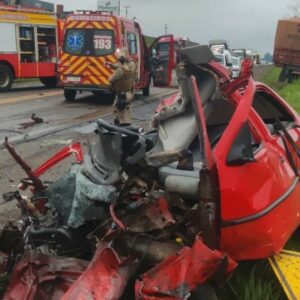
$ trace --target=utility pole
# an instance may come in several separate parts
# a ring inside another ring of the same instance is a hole
[[[168,33],[168,24],[164,24],[164,29],[166,36]]]
[[[121,5],[120,0],[118,0],[118,14],[120,17],[121,11],[121,6],[120,8]]]
[[[128,16],[128,9],[132,6],[128,5],[124,5],[123,7],[125,8],[126,12],[125,13],[127,19]]]

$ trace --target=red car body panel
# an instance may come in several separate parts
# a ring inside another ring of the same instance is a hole
[[[298,179],[288,161],[282,138],[277,135],[271,135],[259,116],[252,107],[254,93],[258,91],[272,95],[294,118],[296,124],[300,124],[298,114],[292,109],[276,94],[268,87],[259,83],[254,84],[252,78],[242,96],[237,90],[230,95],[231,101],[238,104],[234,115],[215,149],[215,157],[217,162],[220,184],[222,223],[221,242],[221,249],[228,252],[233,259],[238,260],[260,259],[271,256],[279,252],[299,225],[300,211],[300,190]],[[251,126],[257,135],[261,143],[260,148],[255,155],[256,162],[238,166],[228,166],[225,161],[229,150],[242,124],[248,119]],[[288,130],[295,141],[299,146],[300,131],[296,128]],[[233,84],[240,86],[237,80]],[[299,159],[295,158],[299,167]]]
[[[97,299],[119,299],[122,295],[130,277],[136,268],[136,262],[127,262],[119,258],[115,251],[110,247],[105,248],[100,246],[95,255],[92,261],[89,265],[86,271],[82,273],[82,274],[74,284],[60,300],[74,300]]]
[[[10,283],[3,297],[3,300],[22,299],[22,300],[45,299],[59,300],[72,285],[75,281],[88,266],[89,262],[73,258],[63,257],[53,257],[41,254],[29,254],[20,261],[15,268],[11,278]]]
[[[136,300],[164,299],[168,300],[185,299],[187,292],[204,283],[218,272],[221,263],[226,261],[225,273],[229,274],[234,270],[237,265],[236,263],[223,253],[217,250],[212,250],[203,243],[199,237],[196,237],[194,244],[190,247],[185,247],[178,253],[168,258],[148,272],[142,275],[141,280],[136,283]]]

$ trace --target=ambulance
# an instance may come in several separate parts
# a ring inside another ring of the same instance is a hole
[[[109,91],[109,78],[114,72],[105,62],[115,63],[118,60],[116,55],[120,48],[127,47],[132,58],[136,61],[138,68],[135,90],[141,90],[145,96],[149,95],[151,76],[151,50],[147,46],[140,25],[136,22],[132,20],[106,12],[92,11],[80,11],[66,16],[64,28],[64,39],[63,46],[60,52],[60,61],[59,65],[60,83],[64,90],[64,94],[66,101],[71,101],[75,100],[77,92],[85,91],[89,91],[95,94]],[[154,42],[152,48],[159,41],[160,36]],[[167,67],[171,64],[171,60]]]
[[[59,36],[59,28],[62,28],[62,21],[58,20],[54,12],[44,11],[32,8],[24,8],[18,6],[0,5],[0,91],[5,91],[10,89],[13,83],[14,79],[21,78],[39,78],[44,85],[49,86],[55,86],[57,82],[57,59]]]

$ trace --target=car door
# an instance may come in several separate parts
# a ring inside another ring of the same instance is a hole
[[[174,42],[174,38],[173,35],[164,35],[166,36],[161,36],[155,39],[155,40],[149,48],[149,53],[150,57],[149,60],[151,71],[151,75],[153,79],[153,86],[170,86],[172,82],[172,72],[175,66]],[[163,49],[160,48],[162,39],[167,41],[165,44],[166,47]]]
[[[300,133],[299,126],[300,120],[298,114],[282,99],[270,89],[263,85],[258,85],[257,95],[253,107],[259,115],[266,126],[268,135],[279,147],[280,149],[284,151],[285,158],[290,161],[290,163],[295,170],[295,172],[299,174],[300,162],[299,158],[300,144]]]
[[[266,127],[262,120],[253,107],[253,103],[257,93],[257,88],[253,80],[249,79],[248,83],[243,89],[239,86],[226,95],[230,101],[236,104],[235,112],[214,151],[217,166],[220,185],[221,211],[221,248],[225,250],[236,260],[265,258],[279,251],[299,224],[300,208],[300,194],[298,179],[283,150],[278,144],[267,135]]]

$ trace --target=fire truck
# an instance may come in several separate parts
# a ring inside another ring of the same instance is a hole
[[[97,93],[100,91],[109,92],[109,78],[114,72],[105,62],[115,63],[117,61],[116,54],[121,47],[127,47],[131,56],[136,61],[138,68],[135,90],[142,90],[144,95],[149,95],[149,91],[151,78],[151,49],[153,49],[161,37],[156,39],[150,49],[148,49],[140,26],[137,22],[123,17],[114,15],[110,13],[97,11],[82,11],[68,15],[65,20],[64,31],[64,40],[62,50],[60,54],[59,75],[60,73],[60,84],[64,89],[64,93],[66,101],[71,101],[75,100],[77,92],[86,91]],[[170,57],[166,65],[166,72],[169,72],[169,66],[174,60],[174,54],[171,54],[171,46],[170,48]],[[167,79],[159,85],[167,85]]]
[[[13,83],[14,79],[21,78],[39,78],[44,85],[49,86],[55,86],[57,83],[57,58],[59,38],[62,27],[63,21],[57,19],[55,13],[32,8],[26,8],[18,6],[13,6],[0,4],[0,91],[5,91],[10,89]]]

